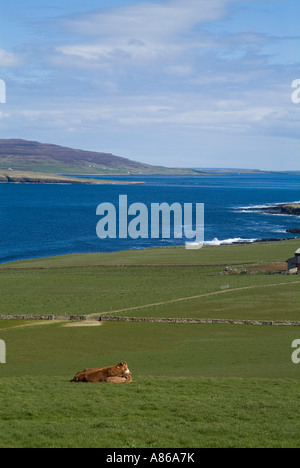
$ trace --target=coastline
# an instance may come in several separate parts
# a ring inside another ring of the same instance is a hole
[[[21,184],[63,184],[68,185],[72,184],[79,185],[139,185],[144,184],[144,182],[134,181],[105,180],[95,179],[88,179],[76,177],[64,176],[53,174],[48,174],[31,172],[15,171],[0,171],[0,184],[10,184],[14,183]]]
[[[270,238],[248,239],[228,239],[223,240],[215,239],[212,241],[203,242],[205,246],[219,247],[222,246],[243,245],[247,245],[259,243],[284,242],[294,241],[298,239],[300,243],[300,237],[292,237],[290,238]]]
[[[263,243],[280,242],[287,242],[299,239],[299,243],[300,242],[300,238],[298,237],[294,237],[290,238],[271,238],[259,239],[255,240],[252,242],[245,242],[245,244],[254,243]],[[243,242],[239,243],[240,244]]]
[[[0,261],[0,268],[10,264],[21,262],[36,261],[40,261],[57,258],[66,258],[72,256],[98,254],[108,255],[123,254],[134,254],[137,252],[141,253],[153,250],[169,251],[178,249],[179,250],[185,250],[185,245],[180,246],[176,246],[162,246],[164,247],[156,246],[148,247],[137,249],[122,249],[114,251],[103,251],[93,252],[89,251],[83,252],[79,252],[75,251],[62,254],[57,254],[42,256],[31,256],[24,258],[17,258],[13,260],[5,261]],[[209,241],[204,243],[204,247],[228,247],[226,248],[241,246],[248,246],[258,244],[273,244],[278,243],[282,244],[291,242],[299,240],[300,245],[300,237],[293,237],[291,238],[272,238],[248,240],[244,240],[227,243],[224,241],[219,241],[219,244],[211,243],[214,241]]]
[[[300,203],[286,203],[282,204],[278,204],[273,206],[267,207],[260,209],[262,212],[270,214],[297,216],[300,216]]]

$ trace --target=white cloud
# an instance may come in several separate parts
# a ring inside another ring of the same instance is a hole
[[[229,0],[172,0],[161,2],[147,2],[136,5],[108,9],[92,15],[86,15],[77,19],[68,20],[64,24],[74,35],[81,38],[80,43],[57,46],[57,51],[65,56],[70,56],[92,62],[99,61],[103,62],[126,59],[142,63],[146,61],[168,57],[173,57],[191,47],[204,47],[208,45],[204,36],[199,41],[199,34],[196,42],[190,35],[195,27],[206,22],[219,20],[225,16]],[[84,36],[93,38],[85,42],[81,41]]]
[[[56,140],[60,134],[61,142],[71,131],[70,146],[75,141],[84,141],[77,147],[85,147],[87,141],[93,141],[98,150],[105,150],[130,156],[135,153],[151,155],[152,148],[158,147],[162,155],[165,149],[170,156],[189,146],[195,153],[204,146],[213,152],[213,148],[241,154],[245,148],[237,147],[236,139],[247,138],[254,145],[258,138],[291,139],[299,138],[299,108],[291,103],[291,81],[298,77],[298,69],[272,63],[271,59],[278,44],[266,29],[256,29],[265,1],[258,7],[255,19],[248,16],[245,7],[242,24],[232,28],[232,22],[236,13],[240,14],[242,0],[149,0],[127,6],[103,9],[93,14],[77,15],[59,21],[60,34],[54,38],[46,31],[49,40],[29,49],[26,71],[30,71],[26,86],[32,93],[24,92],[25,87],[23,78],[18,109],[10,115],[0,115],[2,127],[37,129],[46,135],[50,132]],[[0,59],[12,67],[20,58],[0,49]],[[248,9],[251,0],[244,2]]]
[[[74,45],[58,47],[57,51],[67,56],[72,56],[76,58],[80,58],[87,61],[104,63],[109,62],[138,61],[139,63],[155,59],[160,58],[166,55],[170,56],[178,52],[178,47],[170,44],[168,46],[153,42],[137,46],[130,41],[126,42],[121,42],[113,40],[115,41],[98,44],[94,44]]]
[[[41,108],[29,107],[16,111],[9,116],[15,122],[21,121],[39,125],[45,124],[58,131],[67,131],[70,125],[80,133],[84,128],[87,133],[108,128],[120,131],[130,131],[138,132],[155,128],[163,128],[167,131],[180,132],[184,129],[190,129],[194,131],[207,131],[225,135],[262,133],[271,134],[275,127],[278,136],[283,134],[298,135],[298,110],[296,106],[287,107],[284,98],[278,99],[279,94],[266,88],[263,92],[258,93],[254,90],[249,90],[242,94],[233,94],[218,98],[212,94],[200,93],[179,94],[173,92],[166,95],[139,95],[135,97],[126,97],[121,95],[86,99],[76,102],[72,100],[64,101],[64,108],[49,108],[47,102],[41,103]]]
[[[116,34],[120,37],[126,38],[130,37],[134,39],[143,40],[165,37],[183,32],[199,23],[221,19],[225,15],[227,5],[230,0],[169,0],[161,2],[145,2],[140,4],[108,9],[92,15],[87,15],[76,20],[69,20],[66,24],[71,30],[77,34],[91,35],[97,37],[111,36]]]
[[[21,60],[20,57],[10,52],[8,52],[2,49],[0,49],[0,67],[7,68],[19,66],[21,64]]]

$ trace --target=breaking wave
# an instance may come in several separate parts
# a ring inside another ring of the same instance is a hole
[[[231,238],[223,240],[219,240],[218,238],[213,239],[215,240],[210,241],[206,241],[205,240],[204,245],[218,246],[223,245],[227,245],[239,243],[252,243],[257,241],[259,239],[251,239],[235,238]]]
[[[241,210],[244,212],[248,212],[252,210],[261,210],[268,209],[268,208],[280,205],[291,204],[300,204],[300,201],[290,201],[284,202],[280,201],[282,202],[267,203],[258,205],[238,206],[237,206],[232,209],[237,210]]]

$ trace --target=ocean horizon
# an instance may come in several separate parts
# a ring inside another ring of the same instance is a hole
[[[299,217],[264,213],[262,209],[282,203],[294,203],[300,201],[300,173],[244,173],[240,174],[220,173],[211,175],[187,176],[95,176],[92,178],[126,181],[145,182],[140,185],[94,185],[20,184],[0,184],[0,215],[1,223],[0,246],[0,264],[19,260],[38,258],[77,253],[118,251],[184,245],[184,239],[132,239],[98,239],[96,232],[96,226],[99,219],[96,215],[97,206],[101,203],[117,204],[120,195],[127,195],[129,203],[142,203],[148,206],[152,203],[205,203],[205,245],[217,245],[262,241],[269,239],[293,239],[297,236],[288,233],[287,229],[300,229]]]

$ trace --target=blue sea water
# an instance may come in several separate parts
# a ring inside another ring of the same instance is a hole
[[[109,202],[117,206],[120,195],[127,195],[129,204],[137,202],[143,203],[150,207],[150,203],[205,203],[205,242],[214,245],[243,241],[251,241],[259,239],[293,238],[297,235],[285,233],[288,228],[300,228],[300,217],[265,214],[257,210],[258,207],[300,200],[300,174],[273,174],[229,174],[194,176],[130,176],[130,181],[146,182],[141,185],[101,185],[97,186],[75,185],[0,184],[0,264],[21,259],[45,257],[71,253],[116,251],[134,249],[141,249],[153,246],[167,246],[185,244],[185,239],[99,239],[96,234],[96,227],[99,217],[95,215],[97,207],[100,203]],[[126,181],[129,177],[121,176],[99,178]]]

